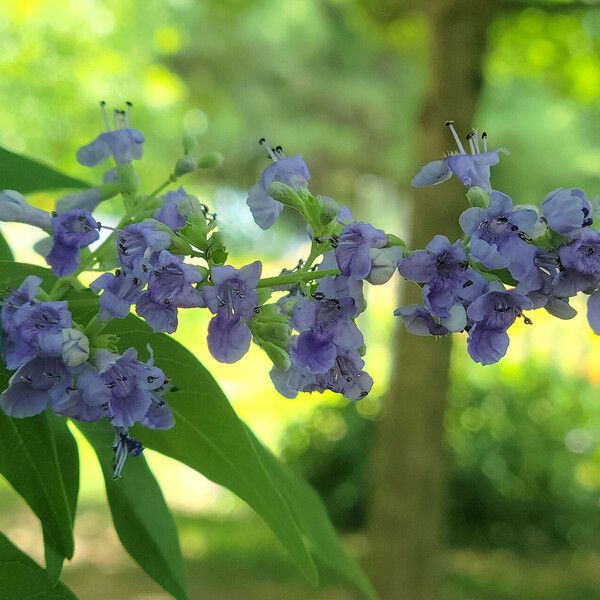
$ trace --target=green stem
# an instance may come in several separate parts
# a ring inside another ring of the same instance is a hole
[[[91,339],[98,335],[106,326],[107,322],[100,320],[99,315],[95,315],[85,327],[85,333],[87,337]]]
[[[146,201],[151,199],[158,195],[160,192],[172,183],[173,183],[178,179],[174,174],[170,174],[168,178],[146,197]]]
[[[340,273],[339,269],[324,269],[317,271],[311,271],[305,272],[301,271],[269,278],[264,278],[259,281],[257,288],[262,288],[285,285],[320,279],[326,277],[338,275]]]

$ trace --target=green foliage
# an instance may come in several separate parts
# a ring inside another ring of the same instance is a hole
[[[0,533],[0,593],[3,600],[76,600],[76,596],[65,586],[60,583],[56,586],[50,580],[44,570],[36,563],[12,544],[5,536]]]
[[[14,259],[13,253],[2,234],[0,232],[0,261],[13,261]]]
[[[43,524],[45,534],[54,549],[64,557],[71,558],[73,554],[72,516],[66,492],[50,419],[46,413],[33,417],[21,419],[12,419],[0,411],[0,472],[10,484],[23,498]],[[5,389],[9,374],[3,369],[0,378],[0,388]]]
[[[59,189],[74,188],[83,188],[90,187],[84,181],[67,176],[33,159],[8,151],[0,146],[0,189],[14,189],[23,194],[32,192]]]
[[[79,457],[77,444],[67,425],[66,420],[48,411],[47,416],[54,440],[58,460],[71,517],[71,528],[74,525],[79,487]],[[61,576],[63,561],[63,556],[54,546],[51,537],[43,526],[45,556],[47,573],[52,582],[56,584]]]
[[[183,563],[175,524],[166,504],[159,485],[149,468],[143,456],[130,459],[127,464],[125,476],[114,481],[111,447],[115,434],[107,421],[93,423],[78,423],[78,429],[83,433],[94,449],[100,463],[105,482],[108,500],[115,529],[124,547],[136,562],[158,583],[178,600],[184,600],[188,597],[185,588]]]

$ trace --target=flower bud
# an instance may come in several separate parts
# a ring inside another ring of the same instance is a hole
[[[177,160],[174,171],[174,174],[177,178],[195,171],[198,169],[198,160],[192,156],[185,156]]]
[[[201,155],[198,159],[198,168],[215,168],[220,166],[224,161],[223,157],[220,153],[216,152],[208,152]]]
[[[68,367],[76,367],[81,365],[88,360],[90,352],[90,344],[88,339],[84,333],[74,328],[67,328],[62,331],[63,338],[62,359]]]
[[[487,192],[482,188],[477,186],[473,186],[467,191],[466,196],[471,206],[483,208],[487,208],[489,203],[489,196]]]
[[[28,202],[19,192],[12,190],[5,190],[0,193],[0,221],[15,222],[23,223],[35,226],[51,232],[51,215],[47,212],[32,206]]]
[[[182,144],[185,156],[194,155],[197,153],[199,143],[198,136],[190,134],[189,132],[186,132],[182,139]]]

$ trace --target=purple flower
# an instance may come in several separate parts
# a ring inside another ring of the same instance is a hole
[[[156,221],[150,220],[132,224],[127,226],[117,234],[117,250],[120,263],[125,267],[129,269],[138,271],[149,264],[153,265],[160,251],[168,248],[172,242],[169,233],[159,228]]]
[[[507,330],[514,322],[517,317],[522,315],[522,311],[533,308],[533,304],[530,299],[514,290],[506,290],[500,282],[489,282],[488,291],[470,304],[467,310],[467,315],[473,324],[469,331],[467,346],[468,351],[473,360],[484,365],[496,363],[506,352],[509,344]]]
[[[142,294],[142,289],[146,283],[147,275],[142,272],[138,273],[125,268],[121,269],[117,269],[115,273],[105,273],[100,276],[90,284],[90,288],[96,293],[103,292],[100,298],[100,307],[99,318],[104,321],[114,318],[122,319],[128,316],[132,305],[138,302]]]
[[[576,283],[576,290],[581,291],[591,287],[596,287],[597,282],[600,278],[600,232],[594,229],[588,228],[583,228],[572,235],[570,241],[559,248],[559,257],[562,268],[568,271],[573,271],[581,276]]]
[[[424,166],[412,180],[412,185],[416,187],[425,187],[438,184],[448,179],[454,174],[466,186],[470,187],[477,186],[491,192],[490,177],[490,167],[498,164],[500,151],[509,154],[505,149],[487,150],[487,136],[484,131],[481,137],[483,144],[483,153],[480,149],[477,129],[467,136],[472,154],[467,153],[454,128],[452,120],[445,123],[450,129],[458,147],[458,153],[451,154],[441,160],[431,162]]]
[[[46,258],[48,263],[59,277],[69,275],[76,270],[79,262],[80,249],[89,245],[99,239],[99,225],[87,209],[77,209],[52,217],[52,226],[53,246]]]
[[[592,208],[583,191],[576,188],[570,189],[558,188],[546,196],[542,203],[542,212],[550,228],[554,231],[560,234],[568,234],[580,228],[589,226],[593,223],[592,216]]]
[[[171,254],[166,250],[162,250],[159,254],[154,270],[150,274],[147,291],[138,302],[137,309],[138,315],[142,316],[155,332],[173,333],[178,325],[177,314],[177,308],[188,308],[204,306],[202,295],[193,284],[201,282],[203,278],[195,266],[185,264],[181,258]]]
[[[98,351],[96,357],[97,375],[92,374],[86,384],[87,390],[93,391],[97,404],[107,404],[113,426],[127,427],[144,420],[157,401],[156,394],[162,392],[166,379],[164,374],[158,367],[154,366],[152,359],[147,363],[143,363],[137,360],[137,352],[134,348],[130,348],[120,356],[105,350]]]
[[[534,227],[538,218],[535,210],[521,208],[513,209],[511,198],[502,192],[492,191],[490,198],[490,203],[487,209],[472,207],[463,212],[459,220],[461,227],[466,235],[470,236],[470,256],[489,269],[499,269],[508,268],[512,276],[518,281],[527,277],[534,268],[534,258],[538,249],[527,241],[527,235]]]
[[[48,212],[32,206],[27,201],[19,192],[12,190],[4,190],[0,192],[0,221],[24,223],[37,227],[49,232],[51,228],[51,216]]]
[[[20,418],[32,416],[42,413],[48,406],[61,403],[67,395],[67,389],[70,385],[71,378],[60,358],[35,357],[17,370],[10,379],[8,388],[0,394],[0,407],[8,416]]]
[[[78,373],[73,376],[73,380],[67,391],[60,402],[56,402],[53,406],[55,412],[67,417],[86,422],[92,422],[110,416],[108,403],[109,395],[106,388],[95,369],[89,365],[85,365]]]
[[[399,308],[394,311],[394,315],[401,318],[407,330],[414,335],[425,336],[442,336],[454,332],[462,331],[467,325],[467,321],[465,309],[462,304],[457,302],[449,308],[449,318],[434,317],[428,309],[421,305],[411,305]]]
[[[213,267],[211,271],[212,285],[201,288],[206,305],[215,316],[209,324],[208,333],[208,345],[212,355],[219,361],[229,363],[236,362],[248,351],[251,339],[251,334],[246,322],[254,317],[259,298],[256,289],[260,278],[262,267],[260,261],[256,261],[238,270],[230,266]]]
[[[283,209],[283,205],[270,196],[267,191],[272,182],[278,182],[288,185],[296,189],[306,188],[310,175],[306,164],[301,155],[286,157],[280,147],[271,149],[264,138],[259,143],[265,148],[273,162],[264,170],[260,179],[251,189],[246,202],[252,213],[254,220],[258,226],[265,230],[271,227],[278,218]]]
[[[366,279],[372,270],[372,262],[371,249],[383,248],[388,242],[385,232],[365,223],[353,223],[345,226],[339,236],[335,250],[335,256],[339,267],[342,274],[355,280]]]
[[[128,163],[135,159],[142,158],[144,137],[139,130],[127,127],[103,132],[91,142],[79,148],[77,152],[77,161],[84,166],[93,167],[103,162],[112,156],[117,164],[123,164]]]
[[[40,277],[31,275],[26,278],[17,290],[10,291],[2,301],[1,318],[2,327],[5,331],[9,331],[13,323],[15,313],[23,306],[35,304],[36,300],[36,296],[40,288],[42,281]]]
[[[61,357],[64,343],[63,330],[72,326],[72,319],[67,307],[67,303],[63,301],[55,302],[38,302],[31,300],[15,309],[8,307],[11,317],[6,319],[7,324],[4,328],[6,336],[4,343],[4,357],[7,368],[11,370],[18,368],[38,355],[49,357]],[[3,305],[3,323],[8,313],[4,313]]]
[[[164,197],[163,205],[154,213],[154,218],[163,223],[172,230],[176,231],[185,225],[186,220],[179,212],[179,204],[188,196],[182,186],[176,191],[168,192]]]
[[[484,278],[470,268],[462,240],[451,244],[444,235],[436,235],[430,243],[426,246],[426,250],[418,250],[412,253],[401,261],[398,267],[400,274],[407,279],[424,284],[422,293],[425,308],[429,310],[431,315],[446,319],[450,317],[450,310],[457,300],[472,300],[480,294],[485,286]]]

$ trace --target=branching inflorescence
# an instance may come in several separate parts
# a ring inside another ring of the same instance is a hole
[[[31,206],[18,191],[0,192],[0,220],[23,222],[48,232],[46,259],[60,283],[43,292],[40,277],[28,276],[18,289],[7,291],[2,302],[3,355],[7,368],[15,372],[0,397],[0,406],[11,417],[27,417],[48,409],[82,422],[109,419],[115,430],[115,476],[119,476],[127,454],[138,455],[144,447],[127,433],[134,424],[164,429],[174,426],[174,419],[164,395],[175,388],[151,357],[142,362],[135,347],[118,354],[114,336],[102,333],[109,321],[127,317],[133,308],[154,332],[172,333],[177,329],[179,309],[202,308],[211,312],[207,341],[211,355],[228,364],[240,360],[254,341],[272,360],[271,380],[280,394],[292,398],[301,392],[333,390],[354,401],[368,395],[374,381],[364,369],[365,342],[355,320],[366,309],[363,284],[384,285],[396,271],[422,287],[422,303],[395,310],[411,333],[437,336],[466,330],[468,352],[477,363],[493,364],[505,354],[509,341],[507,330],[527,310],[543,307],[558,318],[571,318],[575,313],[568,300],[579,292],[589,294],[588,317],[593,330],[600,334],[600,232],[592,228],[592,207],[580,189],[557,189],[546,196],[540,208],[514,206],[510,197],[490,187],[490,167],[498,163],[500,150],[488,150],[486,134],[468,133],[468,154],[451,122],[447,123],[458,145],[458,152],[424,166],[412,182],[416,186],[436,185],[454,175],[467,186],[470,205],[459,218],[465,237],[453,243],[439,234],[422,250],[408,252],[403,241],[369,224],[355,221],[349,210],[329,197],[312,194],[308,189],[309,171],[301,155],[286,157],[281,147],[272,148],[264,138],[259,141],[272,161],[248,194],[247,204],[259,228],[269,229],[287,205],[304,218],[311,243],[309,256],[277,276],[262,278],[262,264],[258,260],[238,269],[226,263],[228,255],[213,212],[182,187],[165,191],[181,177],[204,167],[216,166],[221,158],[215,153],[198,155],[197,140],[185,137],[184,153],[165,182],[150,194],[141,194],[133,163],[142,158],[144,136],[130,125],[131,106],[116,112],[112,128],[102,103],[105,131],[77,152],[78,162],[90,167],[112,160],[101,185],[60,198],[52,214]],[[86,323],[75,323],[64,296],[83,271],[105,271],[89,285],[97,295],[97,313]],[[123,197],[123,217],[104,242],[91,253],[88,249],[104,227],[92,214],[100,203],[119,194]]]

